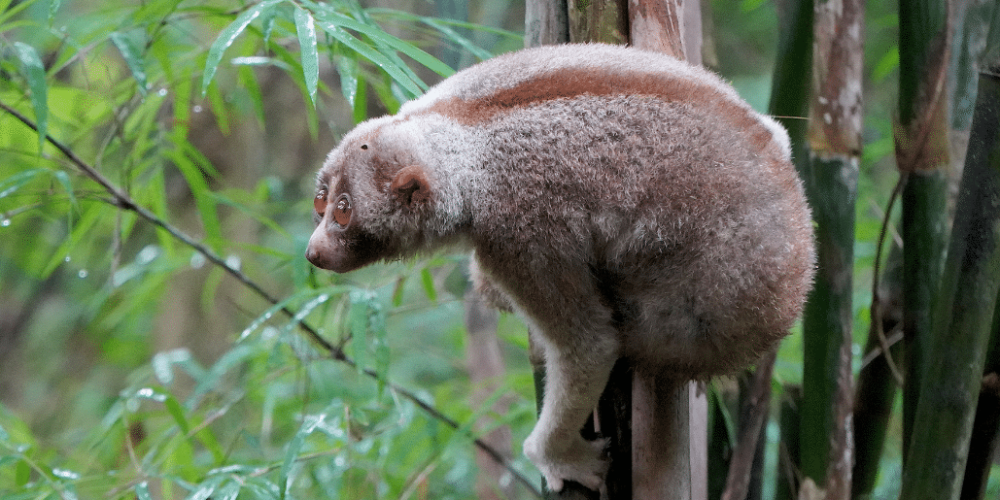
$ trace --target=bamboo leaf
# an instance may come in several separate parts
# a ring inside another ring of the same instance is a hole
[[[352,336],[352,343],[354,354],[354,358],[359,370],[366,366],[368,362],[367,347],[368,349],[369,311],[369,303],[373,298],[371,292],[360,290],[354,290],[349,293],[350,306],[347,317],[348,329]]]
[[[13,194],[36,177],[47,172],[45,169],[32,169],[15,174],[0,181],[0,199],[2,199]]]
[[[267,0],[254,6],[243,13],[221,32],[209,50],[202,82],[202,96],[206,95],[207,89],[217,70],[226,49],[230,47],[243,31],[256,19],[273,8],[283,0]]]
[[[301,53],[301,62],[306,88],[313,105],[315,106],[319,70],[318,63],[317,43],[314,20],[309,12],[297,6],[294,12],[294,17]]]
[[[14,47],[22,66],[23,75],[27,81],[31,94],[31,99],[35,114],[35,118],[38,135],[40,153],[46,139],[48,120],[47,87],[45,71],[43,64],[36,50],[31,46],[21,42],[15,42]]]
[[[395,307],[399,307],[402,303],[404,292],[404,286],[406,282],[406,275],[400,275],[397,279],[394,286],[391,300],[391,304]]]
[[[187,402],[188,406],[193,406],[194,402],[209,392],[217,388],[219,382],[225,374],[235,367],[242,364],[255,355],[256,351],[246,344],[239,345],[228,351],[210,368],[202,379],[195,388]]]
[[[61,185],[66,192],[72,207],[77,207],[77,202],[71,181],[68,174],[64,171],[60,170],[52,171],[52,174]]]
[[[421,272],[421,280],[425,293],[429,299],[433,302],[437,302],[437,295],[435,286],[433,276],[428,268],[424,268]]]
[[[355,100],[358,93],[358,68],[357,61],[351,57],[341,56],[337,63],[338,72],[340,76],[340,85],[342,94],[353,109],[355,106]]]
[[[302,449],[306,438],[325,420],[325,414],[318,415],[307,415],[299,430],[288,444],[280,472],[280,498],[285,499],[294,477],[291,476],[292,468]]]
[[[139,92],[145,97],[148,89],[148,83],[145,68],[144,59],[129,37],[120,32],[114,32],[109,35],[109,38],[118,50],[124,59],[138,85]]]
[[[69,260],[68,256],[71,249],[75,248],[89,233],[107,212],[105,206],[99,205],[93,205],[85,210],[71,231],[69,237],[65,239],[52,255],[41,272],[42,277],[47,277],[60,265]]]
[[[263,29],[263,44],[266,48],[270,43],[271,37],[274,28],[277,11],[276,9],[269,9],[261,13],[261,22]]]
[[[368,88],[364,78],[357,79],[356,95],[353,110],[352,117],[355,123],[359,123],[363,121],[367,118],[368,100]],[[398,109],[398,104],[395,108]]]
[[[326,32],[345,45],[381,68],[393,79],[413,95],[420,95],[423,91],[420,85],[426,86],[422,82],[418,84],[407,75],[407,70],[402,68],[385,55],[345,31],[339,25],[326,21],[320,21],[316,24]]]
[[[184,409],[176,399],[171,394],[164,394],[165,398],[164,405],[168,412],[173,418],[183,433],[186,434],[190,431],[190,425],[184,413]]]
[[[473,43],[468,38],[463,36],[446,24],[435,18],[423,17],[421,21],[442,33],[450,40],[454,42],[481,60],[485,60],[491,58],[492,54],[488,51],[479,47]]]
[[[27,0],[29,1],[19,2],[9,9],[4,9],[0,10],[0,24],[4,29],[5,31],[11,27],[7,22],[8,19],[14,18],[23,11],[38,1],[39,0]],[[4,3],[11,4],[9,0]]]
[[[240,484],[233,482],[228,482],[224,487],[220,488],[215,492],[215,496],[213,498],[220,500],[236,500],[239,494],[240,490]]]
[[[187,497],[187,500],[208,500],[213,498],[215,491],[225,478],[217,476],[209,479],[200,484],[198,488]]]
[[[432,55],[415,46],[387,33],[379,27],[359,22],[341,14],[327,10],[320,13],[321,19],[362,34],[368,37],[377,44],[383,45],[399,51],[421,64],[442,76],[447,77],[454,73],[453,69]]]
[[[207,181],[202,170],[183,150],[188,148],[182,146],[168,154],[168,156],[183,176],[195,200],[205,233],[205,238],[214,245],[223,240],[221,226],[218,216],[216,205]]]

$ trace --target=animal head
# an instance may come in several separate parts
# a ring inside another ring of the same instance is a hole
[[[318,173],[314,201],[314,219],[317,225],[310,239],[306,254],[307,259],[318,267],[341,273],[350,271],[380,260],[407,255],[419,249],[423,241],[422,220],[429,215],[434,198],[434,189],[430,171],[424,167],[416,152],[407,148],[410,138],[399,136],[406,133],[393,126],[389,117],[365,122],[346,136],[338,147],[331,152]]]

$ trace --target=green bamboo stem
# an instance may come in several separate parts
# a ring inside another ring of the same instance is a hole
[[[803,320],[804,336],[803,400],[801,410],[801,462],[803,475],[812,479],[820,486],[826,485],[831,456],[831,434],[835,426],[833,409],[838,399],[838,382],[845,336],[849,338],[852,321],[851,313],[855,204],[858,174],[857,163],[815,157],[806,188],[813,207],[813,217],[817,224],[816,235],[819,265],[813,289],[806,307]]]
[[[880,312],[878,318],[882,331],[872,328],[863,351],[865,355],[858,377],[855,399],[854,431],[855,447],[855,463],[852,476],[852,499],[871,499],[874,490],[898,387],[893,370],[886,356],[882,354],[883,342],[880,335],[886,338],[891,359],[897,364],[902,358],[903,343],[900,339],[902,314],[901,296],[902,292],[902,249],[897,245],[893,245],[882,271],[878,293]]]
[[[904,388],[904,461],[912,435],[913,423],[928,359],[934,347],[931,313],[943,262],[947,229],[946,195],[947,183],[946,172],[949,160],[948,142],[947,103],[943,84],[947,70],[949,13],[946,0],[920,0],[900,3],[900,69],[899,126],[896,149],[897,164],[906,181],[902,196],[902,233],[904,253],[904,303],[903,322],[906,341],[907,363],[906,384]]]
[[[904,458],[909,445],[916,405],[922,385],[920,380],[926,369],[927,359],[934,344],[931,314],[943,263],[947,230],[947,176],[940,170],[909,173],[902,195],[902,234],[904,248],[903,267],[903,284],[904,302],[903,321],[906,341],[907,381],[904,387]]]
[[[972,119],[971,103],[976,93],[976,79],[970,77],[976,73],[982,60],[1000,59],[997,47],[1000,43],[1000,7],[993,2],[959,4],[956,9],[956,35],[953,44],[955,56],[949,73],[952,80],[953,95],[951,96],[953,109],[951,124],[953,131],[958,134],[968,134]],[[979,500],[984,498],[993,461],[1000,439],[1000,357],[1000,308],[995,307],[992,331],[984,372],[983,385],[978,400],[961,494],[963,500]],[[986,53],[991,48],[994,54]]]
[[[979,500],[984,498],[991,468],[1000,437],[1000,307],[995,306],[991,332],[984,370],[983,383],[978,400],[963,483],[961,496],[961,500]]]
[[[792,385],[785,385],[780,405],[780,417],[781,439],[779,445],[778,470],[776,475],[777,481],[775,492],[775,500],[795,500],[799,489],[800,447],[800,410],[802,399],[802,391],[800,386]]]
[[[986,354],[997,294],[1000,289],[1000,75],[983,73],[980,77],[979,91],[973,123],[970,144],[960,188],[946,265],[943,272],[938,304],[934,317],[934,333],[938,339],[929,356],[914,420],[913,435],[921,437],[911,441],[903,477],[901,497],[910,500],[953,500],[959,497]]]
[[[808,153],[806,141],[807,122],[804,118],[808,116],[812,59],[813,21],[814,17],[813,0],[790,0],[781,4],[785,9],[779,9],[780,25],[790,27],[780,32],[778,51],[772,84],[769,111],[788,131],[791,139],[795,164],[800,173],[808,168]]]
[[[796,168],[804,178],[808,178],[810,171],[809,153],[806,141],[807,121],[800,118],[808,116],[813,50],[813,32],[814,10],[813,0],[791,0],[782,4],[785,9],[779,9],[780,25],[790,27],[780,32],[777,59],[773,78],[769,112],[777,118],[789,132]],[[800,456],[816,454],[809,446],[818,441],[814,435],[806,436],[807,432],[811,434],[816,431],[803,429],[800,438]],[[819,299],[815,292],[809,298],[810,304]],[[824,439],[820,446],[824,450],[830,449]],[[825,465],[821,465],[822,472],[825,476]],[[810,331],[807,324],[804,331]],[[814,380],[809,384],[816,385]],[[822,457],[828,454],[824,451]]]
[[[851,365],[855,214],[861,145],[861,41],[863,6],[860,0],[845,0],[841,2],[821,2],[816,5],[813,76],[814,88],[808,125],[810,165],[803,175],[816,226],[818,267],[813,290],[804,312],[803,402],[801,407],[800,442],[802,474],[826,491],[826,498],[846,500],[850,494],[852,447],[851,418],[854,397]]]

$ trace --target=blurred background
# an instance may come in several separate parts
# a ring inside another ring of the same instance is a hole
[[[302,257],[311,231],[315,172],[342,135],[367,117],[389,113],[455,69],[523,46],[524,4],[507,0],[305,1],[231,2],[204,0],[86,1],[0,0],[0,103],[21,113],[152,216],[204,245],[218,263],[125,206],[62,152],[10,113],[0,111],[0,496],[7,498],[437,498],[530,497],[506,470],[498,470],[486,494],[466,427],[477,421],[477,433],[501,430],[499,448],[512,458],[514,469],[534,479],[536,474],[518,450],[534,422],[535,406],[525,327],[512,315],[484,317],[491,368],[485,372],[466,324],[467,255],[453,252],[366,268],[345,276],[316,271]],[[861,369],[869,321],[873,265],[884,212],[896,178],[893,136],[899,73],[898,4],[889,0],[868,0],[865,15],[863,148],[856,206],[853,296],[854,370]],[[704,0],[704,64],[722,75],[759,111],[767,111],[780,31],[775,3],[767,0]],[[895,497],[900,481],[899,411],[893,417],[873,499]],[[953,109],[953,150],[964,154],[971,107],[967,76],[949,81]],[[783,343],[775,372],[775,388],[802,383],[802,344],[799,329]],[[264,290],[359,366],[337,360],[264,297],[233,276],[227,266]],[[779,428],[774,420],[767,427],[767,465],[753,498],[775,498]],[[395,389],[405,389],[464,426],[458,432]],[[720,402],[735,382],[722,380],[709,386]],[[986,0],[966,2],[971,8],[993,9]],[[992,481],[987,495],[1000,496],[1000,485]],[[970,65],[952,74],[973,75]]]

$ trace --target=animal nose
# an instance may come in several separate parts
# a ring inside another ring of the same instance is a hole
[[[306,259],[313,264],[318,266],[317,261],[319,258],[319,252],[315,249],[311,247],[307,247],[305,255]]]

